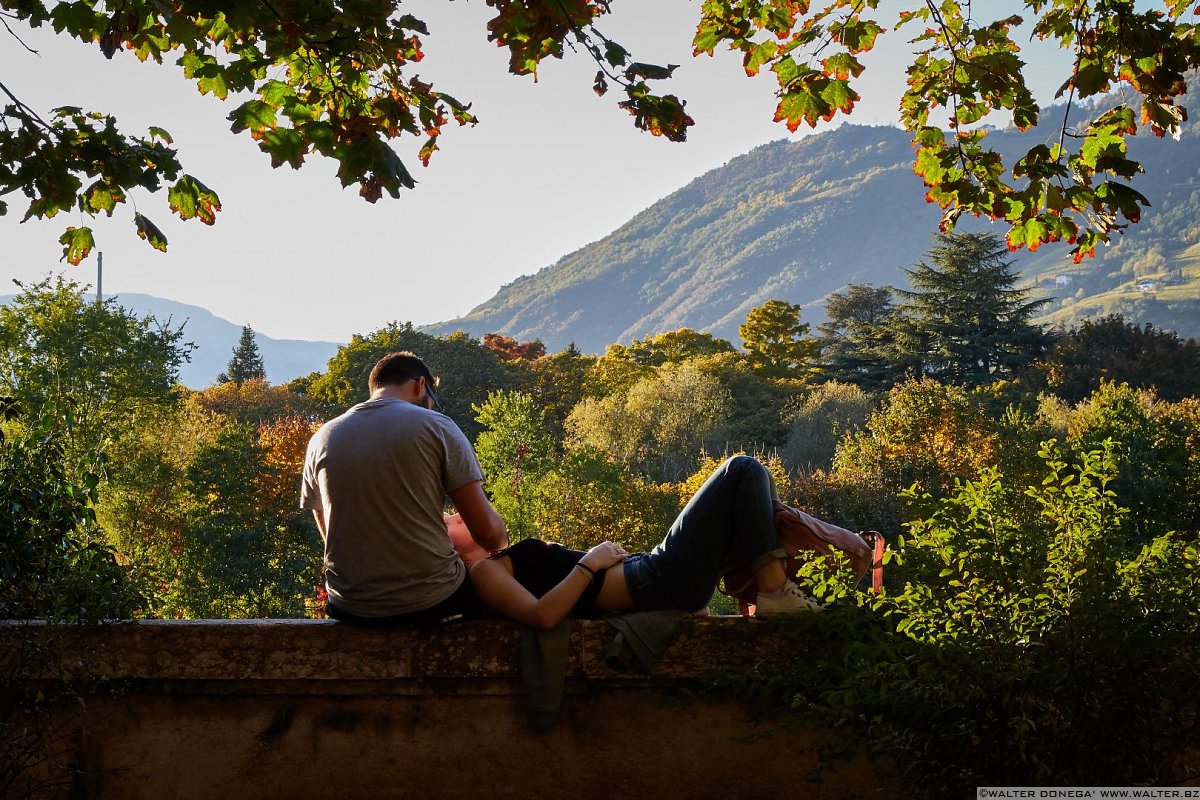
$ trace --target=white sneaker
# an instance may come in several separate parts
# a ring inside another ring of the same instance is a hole
[[[787,580],[783,587],[777,591],[768,593],[760,592],[757,596],[755,603],[756,608],[755,616],[766,618],[776,616],[823,611],[824,606],[809,597],[791,580]]]

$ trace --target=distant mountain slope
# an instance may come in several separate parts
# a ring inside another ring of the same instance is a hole
[[[217,375],[225,370],[241,334],[242,326],[218,317],[201,307],[139,293],[124,293],[113,296],[117,303],[138,316],[150,315],[174,328],[183,325],[184,339],[198,346],[191,354],[191,361],[181,367],[179,380],[189,388],[200,389],[213,383]],[[256,331],[256,340],[263,358],[269,383],[282,383],[314,371],[322,371],[339,346],[336,342],[273,339]],[[12,302],[14,295],[0,296],[0,305]]]
[[[737,328],[751,308],[775,297],[805,306],[804,320],[821,322],[824,297],[849,283],[905,285],[900,268],[915,264],[929,247],[941,210],[923,201],[923,187],[913,172],[910,137],[898,128],[847,126],[797,141],[768,143],[715,169],[642,212],[607,237],[571,253],[552,266],[503,286],[497,295],[463,317],[424,328],[436,334],[463,329],[477,336],[494,331],[523,340],[541,338],[552,351],[572,341],[586,351],[599,352],[608,344],[686,326],[737,341]],[[1200,139],[1188,128],[1181,142],[1161,142],[1146,134],[1131,139],[1131,151],[1146,163],[1148,176],[1136,185],[1158,205],[1113,246],[1077,267],[1069,262],[1067,245],[1044,246],[1036,253],[1013,253],[1019,269],[1045,294],[1056,297],[1045,321],[1070,322],[1090,314],[1120,311],[1132,318],[1179,330],[1183,335],[1200,337],[1200,260],[1189,248],[1200,240]],[[1004,152],[1031,144],[1010,131],[993,131],[989,137]],[[1174,283],[1156,283],[1154,291],[1136,287],[1149,274]],[[967,219],[959,230],[989,229],[986,222]]]
[[[835,133],[765,145],[704,175],[638,215],[605,239],[587,246],[534,275],[520,278],[464,317],[428,328],[436,333],[462,328],[476,335],[495,331],[524,340],[539,336],[553,350],[572,340],[586,351],[600,351],[609,343],[685,326],[702,329],[736,340],[736,329],[751,308],[773,297],[809,305],[848,282],[895,282],[895,251],[920,253],[940,215],[937,210],[919,202],[894,205],[892,198],[921,193],[920,183],[907,164],[912,148],[903,132],[889,127],[844,127]]]

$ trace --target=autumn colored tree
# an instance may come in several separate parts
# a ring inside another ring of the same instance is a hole
[[[941,384],[928,378],[900,384],[888,393],[882,405],[870,414],[863,429],[840,441],[835,454],[833,467],[836,472],[866,483],[884,483],[894,492],[916,484],[921,491],[946,492],[956,480],[976,477],[982,468],[993,464],[1000,443],[993,423],[984,412],[980,403],[961,387]]]
[[[225,371],[217,376],[216,380],[218,384],[231,382],[238,385],[250,380],[265,380],[266,375],[264,363],[251,326],[245,325],[242,329],[238,344],[233,349],[231,359]]]
[[[680,362],[699,357],[736,352],[732,344],[709,333],[697,332],[687,327],[654,335],[649,335],[642,339],[634,338],[629,345],[611,344],[606,351],[604,357],[629,361],[642,366],[657,367],[669,362]]]
[[[1009,225],[1008,246],[1035,249],[1046,241],[1069,240],[1077,261],[1121,226],[1119,216],[1136,223],[1147,200],[1125,182],[1142,168],[1128,157],[1125,136],[1136,133],[1138,118],[1157,135],[1177,135],[1187,112],[1175,102],[1186,90],[1184,75],[1200,62],[1195,23],[1183,21],[1192,3],[1166,0],[1164,10],[1138,8],[1132,0],[1023,2],[1034,37],[1052,40],[1076,55],[1057,93],[1067,99],[1067,111],[1050,136],[1037,135],[1028,151],[1006,166],[1004,156],[987,146],[985,122],[994,114],[1010,115],[1014,126],[1024,131],[1040,123],[1040,111],[1025,81],[1026,69],[1015,36],[1025,18],[1017,14],[991,17],[969,2],[905,3],[880,18],[878,2],[805,5],[781,0],[748,5],[726,0],[705,3],[695,41],[696,51],[712,53],[722,43],[742,53],[748,75],[767,68],[778,78],[780,102],[775,117],[792,129],[851,112],[859,97],[852,84],[866,68],[860,56],[871,50],[889,22],[899,35],[909,34],[917,48],[900,105],[902,125],[914,136],[915,170],[928,188],[927,198],[946,209],[942,229],[949,230],[963,213],[1003,220]],[[1139,110],[1120,103],[1081,126],[1070,119],[1071,105],[1124,84],[1131,88]],[[945,129],[933,120],[942,112],[949,114]]]
[[[209,411],[226,416],[236,421],[257,426],[277,419],[295,416],[310,419],[317,419],[325,416],[325,408],[308,396],[291,390],[286,386],[272,386],[262,379],[251,379],[239,384],[233,382],[219,383],[194,393],[192,397],[199,406]]]
[[[101,490],[96,514],[107,540],[117,549],[152,613],[161,616],[304,616],[308,611],[319,577],[321,548],[312,516],[298,509],[299,476],[308,439],[318,424],[310,415],[295,414],[286,403],[261,402],[261,392],[238,397],[262,381],[249,381],[240,387],[230,383],[187,394],[177,406],[145,421],[114,446],[108,464],[109,479]],[[277,398],[283,387],[265,387],[270,400]],[[225,402],[213,403],[214,392]]]
[[[806,337],[811,327],[800,321],[801,311],[800,306],[779,300],[771,300],[750,311],[744,324],[738,328],[743,345],[755,367],[766,374],[779,377],[799,377],[809,367],[819,351],[819,346],[815,339]]]
[[[308,442],[321,424],[301,415],[290,414],[261,422],[257,427],[257,440],[262,452],[262,470],[256,480],[261,505],[283,515],[299,508],[299,477],[302,471]]]
[[[602,397],[626,391],[637,382],[654,375],[654,368],[648,365],[642,364],[627,356],[627,349],[618,344],[610,344],[603,355],[594,360],[590,368],[587,383],[587,395],[594,397]]]
[[[916,172],[927,186],[927,198],[944,208],[943,227],[948,231],[963,213],[1004,221],[1009,246],[1035,248],[1048,241],[1068,240],[1078,261],[1125,224],[1138,221],[1147,200],[1127,182],[1143,168],[1128,157],[1126,138],[1144,125],[1157,136],[1177,135],[1187,112],[1176,100],[1186,91],[1185,75],[1200,63],[1200,45],[1186,0],[1163,0],[1161,8],[1146,8],[1130,0],[1026,0],[994,17],[967,1],[881,3],[711,0],[701,4],[693,43],[696,56],[727,47],[740,53],[745,74],[773,73],[779,86],[775,118],[793,130],[853,112],[867,55],[882,34],[908,37],[917,46],[899,105],[901,123],[913,136]],[[63,35],[97,45],[110,58],[119,48],[158,62],[171,57],[202,93],[240,101],[228,114],[233,131],[253,137],[275,165],[297,167],[314,154],[334,159],[338,180],[372,202],[416,184],[391,142],[402,137],[425,138],[418,159],[427,164],[446,124],[475,124],[469,105],[419,79],[414,65],[423,57],[425,22],[401,10],[399,0],[335,6],[312,1],[217,8],[195,0],[182,0],[169,8],[147,0],[130,0],[113,9],[86,1],[4,0],[0,6],[13,23],[52,27]],[[28,197],[26,216],[48,217],[73,208],[85,215],[111,214],[137,190],[157,193],[166,183],[170,210],[211,225],[221,205],[216,193],[183,171],[167,131],[152,127],[145,136],[126,135],[108,115],[67,105],[44,116],[0,83],[8,102],[0,113],[0,198],[20,191]],[[572,49],[598,66],[590,88],[602,96],[615,85],[623,94],[618,103],[638,128],[680,142],[694,123],[678,96],[652,90],[651,83],[669,79],[677,66],[646,63],[597,28],[612,9],[609,0],[488,0],[496,14],[487,24],[487,38],[508,49],[510,73],[535,76],[540,62]],[[989,148],[987,122],[1010,122],[1023,131],[1043,122],[1028,85],[1018,39],[1029,35],[1054,42],[1074,55],[1058,86],[1068,110],[1037,133],[1029,149],[1013,158]],[[90,228],[69,226],[62,237],[65,258],[76,264],[95,246]],[[1132,100],[1083,109],[1092,119],[1072,119],[1072,106],[1126,87]],[[140,210],[132,215],[137,234],[160,250],[168,244],[161,232]]]
[[[500,358],[505,361],[526,360],[530,361],[538,359],[546,354],[545,346],[540,339],[522,343],[513,338],[494,333],[486,333],[482,338],[482,343],[487,347],[495,351]]]
[[[10,20],[34,27],[50,24],[59,33],[98,46],[109,59],[121,48],[134,52],[142,61],[172,58],[203,95],[241,100],[228,114],[232,131],[253,137],[274,166],[300,167],[312,154],[334,159],[341,186],[359,185],[359,194],[371,203],[415,185],[414,177],[390,144],[400,137],[425,137],[418,158],[427,165],[445,125],[476,123],[468,105],[420,80],[412,66],[423,58],[424,21],[400,11],[400,0],[336,7],[309,0],[280,7],[242,4],[224,10],[190,0],[169,9],[141,0],[111,10],[82,0],[60,4],[26,0],[4,0],[0,8]],[[7,101],[0,114],[0,197],[20,190],[29,200],[26,216],[52,217],[61,211],[77,210],[86,216],[110,215],[137,190],[156,193],[167,183],[170,211],[212,225],[221,206],[218,194],[182,169],[168,131],[152,126],[144,137],[125,134],[110,115],[66,105],[45,116],[0,84]],[[541,59],[560,56],[568,38],[584,47],[602,67],[593,87],[600,94],[613,82],[626,90],[620,105],[634,115],[637,127],[681,141],[691,121],[677,97],[652,93],[647,82],[669,77],[672,69],[635,61],[625,49],[592,29],[593,20],[608,11],[608,3],[589,0],[518,2],[500,1],[487,38],[509,48],[511,72],[534,75]],[[63,236],[64,258],[77,265],[96,246],[91,228],[68,226]],[[159,250],[167,249],[166,236],[139,210],[132,215],[137,234]],[[0,216],[7,212],[8,204],[0,200]]]
[[[294,501],[285,510],[263,504],[263,476],[269,475],[263,447],[251,426],[232,422],[222,427],[212,442],[199,448],[185,470],[183,483],[188,501],[179,550],[176,557],[177,573],[164,600],[175,613],[190,617],[302,617],[318,580],[321,548],[311,515],[302,514]]]

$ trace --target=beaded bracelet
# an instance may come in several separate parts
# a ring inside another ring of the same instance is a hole
[[[592,569],[586,565],[585,565],[580,562],[576,562],[574,566],[581,569],[585,571],[589,577],[589,582],[593,581],[596,576],[596,572]]]

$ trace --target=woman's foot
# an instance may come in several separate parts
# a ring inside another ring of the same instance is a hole
[[[782,588],[773,592],[759,592],[755,602],[756,609],[755,616],[764,618],[801,613],[820,612],[825,607],[804,594],[800,587],[790,580],[786,580]]]

